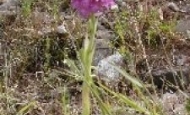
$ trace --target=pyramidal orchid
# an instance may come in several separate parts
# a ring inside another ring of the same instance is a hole
[[[97,14],[95,13],[100,13],[104,12],[104,11],[109,9],[115,6],[116,6],[115,1],[113,0],[71,0],[71,4],[74,9],[76,9],[76,10],[82,17],[87,18],[92,15]]]
[[[85,39],[83,45],[83,46],[79,51],[79,58],[81,63],[81,67],[80,71],[81,71],[83,77],[82,94],[82,115],[90,115],[91,113],[91,101],[90,97],[91,93],[95,95],[97,95],[93,93],[93,90],[97,90],[93,87],[92,72],[91,74],[92,67],[92,63],[94,55],[96,45],[95,42],[96,38],[95,37],[96,34],[98,21],[95,15],[98,13],[103,13],[107,10],[114,8],[117,6],[114,1],[115,0],[71,0],[71,4],[74,9],[84,18],[88,19],[88,34]]]

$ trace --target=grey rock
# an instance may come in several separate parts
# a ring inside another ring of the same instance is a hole
[[[113,54],[113,49],[109,47],[109,40],[107,39],[96,39],[96,49],[93,62],[94,67],[95,65],[96,67],[100,60],[101,60]]]
[[[175,65],[180,66],[189,66],[189,63],[185,63],[188,62],[189,58],[190,57],[182,54],[174,56],[174,59],[175,63],[174,61]]]
[[[96,39],[96,48],[99,49],[103,49],[110,48],[109,45],[109,40],[107,39]]]
[[[169,93],[165,93],[164,95],[163,93],[162,102],[164,111],[173,111],[174,107],[175,104],[179,102],[178,96],[174,93],[174,94]]]
[[[0,18],[6,22],[7,22],[7,25],[9,25],[14,22],[16,18],[18,13],[19,13],[20,9],[19,5],[18,7],[19,1],[20,0],[4,0],[1,2],[0,9]]]
[[[59,25],[56,30],[58,32],[56,33],[63,34],[67,33],[67,31],[64,25],[64,24],[60,25]]]
[[[170,112],[170,115],[187,115],[187,112],[185,111],[184,100],[180,98],[180,94],[174,93],[173,94],[169,93],[165,93],[165,95],[164,93],[161,100],[164,112],[164,113],[169,114]]]
[[[186,5],[182,7],[182,11],[188,14],[190,13],[190,4],[186,4]]]
[[[101,60],[113,54],[113,50],[108,48],[109,49],[104,48],[106,49],[96,49],[94,57],[93,64],[95,66],[97,66],[100,61]]]
[[[181,66],[181,67],[161,68],[157,68],[152,70],[152,74],[155,85],[159,88],[162,88],[164,84],[163,79],[166,83],[166,81],[172,84],[181,86],[183,85],[181,84],[186,85],[188,84],[190,80],[189,79],[189,72],[190,68],[185,66]]]
[[[184,34],[184,36],[188,37],[187,31],[190,30],[190,20],[186,19],[182,20],[180,20],[177,24],[175,28],[176,32],[180,32],[180,33]]]
[[[97,73],[96,73],[100,78],[101,79],[109,83],[111,82],[114,83],[112,82],[117,83],[119,80],[120,82],[120,73],[116,70],[115,69],[112,64],[113,64],[119,67],[123,67],[124,63],[123,58],[119,53],[115,53],[117,54],[114,54],[110,56],[109,56],[106,58],[101,60],[98,64],[97,69]]]
[[[97,39],[109,39],[109,40],[113,38],[114,38],[114,36],[109,30],[105,29],[102,28],[104,27],[98,27],[102,29],[97,30]]]
[[[180,8],[177,6],[178,5],[173,2],[169,2],[167,5],[168,8],[173,11],[176,12],[180,11]]]
[[[186,104],[177,104],[174,106],[175,108],[173,111],[175,115],[187,115],[187,112],[184,105]]]
[[[19,6],[19,0],[5,0],[2,4],[1,6],[0,4],[0,11],[13,11],[14,9],[14,11],[18,9],[19,8],[18,4]]]
[[[100,62],[99,61],[113,54],[113,50],[109,45],[111,39],[114,38],[114,35],[108,30],[103,26],[99,24],[98,25],[98,29],[97,33],[96,46],[95,56],[93,61],[93,65],[96,66],[98,66],[96,65]]]
[[[96,39],[97,37],[96,42],[96,49],[94,58],[93,63],[94,66],[97,66],[100,60],[101,60],[113,54],[113,49],[109,46],[110,40],[111,40],[116,37],[114,35],[111,30],[106,29],[106,27],[100,23],[98,25],[98,29],[96,35],[97,33]],[[102,21],[100,22],[105,22],[106,24],[107,20],[104,18],[99,19]]]

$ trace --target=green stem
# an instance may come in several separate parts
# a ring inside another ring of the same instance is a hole
[[[85,82],[83,82],[82,91],[82,108],[83,106],[82,110],[83,108],[82,115],[90,115],[91,111],[90,113],[91,106],[90,99],[90,89],[87,83]]]
[[[48,71],[50,63],[50,49],[51,41],[49,37],[48,36],[45,40],[46,47],[45,45],[46,49],[45,47],[45,56],[46,60],[44,65],[46,73]]]
[[[91,85],[93,82],[91,75],[92,75],[91,71],[92,61],[94,56],[95,48],[95,38],[97,27],[97,19],[93,16],[92,16],[89,21],[89,38],[83,48],[84,48],[81,56],[81,59],[83,67],[84,74],[82,90],[82,106],[83,108],[82,115],[90,115],[91,111],[90,113],[91,107],[91,100],[90,96],[91,92],[90,89]]]

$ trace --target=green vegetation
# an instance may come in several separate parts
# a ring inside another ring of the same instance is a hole
[[[79,114],[88,115],[96,114],[105,115],[164,115],[163,105],[160,99],[161,91],[154,86],[152,76],[148,74],[144,79],[128,67],[121,68],[113,64],[113,66],[123,77],[121,82],[113,84],[108,84],[101,80],[93,73],[97,69],[92,65],[95,49],[95,40],[98,23],[104,23],[115,36],[111,43],[111,47],[118,51],[124,56],[126,63],[131,64],[137,69],[138,63],[143,59],[143,68],[148,70],[145,72],[149,73],[149,68],[153,68],[155,60],[148,59],[147,55],[151,54],[160,53],[159,57],[163,56],[170,57],[168,52],[172,47],[172,40],[179,36],[173,31],[177,19],[169,20],[161,20],[156,8],[148,12],[144,12],[137,8],[132,10],[125,8],[119,10],[121,11],[109,12],[111,16],[107,15],[103,18],[107,18],[107,22],[102,22],[94,18],[88,21],[81,19],[70,7],[68,0],[56,0],[52,2],[51,0],[21,0],[21,14],[15,19],[13,24],[5,25],[2,27],[4,32],[2,40],[2,53],[0,56],[0,60],[2,67],[0,70],[0,115],[81,115]],[[56,32],[56,27],[63,23],[68,33],[61,34]],[[190,112],[190,103],[188,99],[186,106],[187,111]],[[37,8],[41,12],[38,16],[38,12],[34,12]],[[7,24],[6,20],[2,20],[1,24]],[[185,95],[187,92],[177,89]],[[65,10],[60,14],[60,9]],[[118,88],[121,83],[123,87]],[[158,51],[159,47],[163,52]],[[1,62],[1,56],[3,61]]]

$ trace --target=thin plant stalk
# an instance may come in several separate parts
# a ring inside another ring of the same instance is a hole
[[[89,37],[87,36],[85,40],[82,48],[80,49],[79,54],[80,59],[82,66],[83,73],[84,77],[83,78],[82,95],[82,106],[83,110],[82,111],[82,115],[90,115],[91,111],[91,104],[90,99],[91,101],[90,95],[91,93],[90,88],[92,83],[93,83],[91,70],[92,62],[95,50],[95,36],[97,28],[97,19],[92,14],[92,16],[89,20],[89,34],[88,32]]]
[[[50,64],[50,52],[51,40],[48,36],[45,40],[46,46],[44,47],[46,47],[45,51],[45,55],[46,61],[44,67],[45,65],[45,71],[47,72],[49,68]]]

